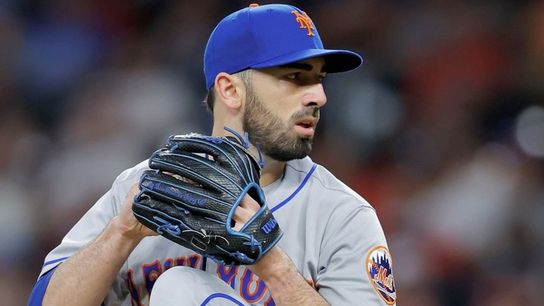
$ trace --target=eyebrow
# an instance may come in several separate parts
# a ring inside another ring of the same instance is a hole
[[[281,68],[291,68],[304,70],[309,71],[310,71],[314,68],[310,65],[305,63],[300,63],[294,62],[296,63],[290,63],[278,66]]]
[[[311,71],[313,70],[313,66],[309,64],[297,62],[293,63],[290,63],[278,66],[280,67],[278,68],[291,69],[298,69],[306,71]],[[322,72],[326,72],[325,67],[323,67],[321,71]]]

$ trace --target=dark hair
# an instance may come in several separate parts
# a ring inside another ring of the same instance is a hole
[[[208,91],[205,96],[203,102],[205,105],[207,110],[213,113],[214,106],[215,102],[215,98],[214,87],[212,86]],[[244,70],[234,74],[238,76],[242,81],[248,90],[251,88],[251,69],[248,69]]]
[[[203,102],[205,104],[206,108],[209,112],[213,113],[214,102],[215,100],[214,87],[211,87],[206,94],[204,99]]]

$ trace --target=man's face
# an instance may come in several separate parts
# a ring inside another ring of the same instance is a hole
[[[247,97],[243,120],[244,130],[248,132],[250,140],[256,146],[266,155],[276,160],[283,161],[302,158],[310,154],[315,131],[319,118],[319,110],[326,102],[326,96],[323,89],[322,81],[326,74],[323,70],[324,60],[320,58],[315,58],[282,66],[253,71],[251,84],[247,89]]]

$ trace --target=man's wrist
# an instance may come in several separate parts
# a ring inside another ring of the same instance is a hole
[[[284,282],[285,279],[291,275],[298,274],[296,267],[288,256],[277,246],[275,246],[256,263],[249,268],[270,286],[274,286],[275,282]]]
[[[298,271],[295,265],[284,251],[282,250],[277,245],[255,264],[248,267],[265,282],[272,296],[278,305],[313,305],[328,305],[326,301],[319,295],[314,286],[307,281]]]
[[[123,223],[121,221],[118,217],[114,217],[110,223],[107,227],[105,231],[106,237],[112,240],[116,244],[123,248],[127,248],[131,250],[137,246],[145,236],[139,235],[138,232],[127,226]]]

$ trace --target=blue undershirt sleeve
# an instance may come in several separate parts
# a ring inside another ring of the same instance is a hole
[[[42,306],[43,297],[44,297],[46,290],[54,271],[55,271],[57,267],[55,267],[39,278],[35,285],[34,286],[29,298],[28,305],[29,306]]]

